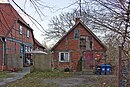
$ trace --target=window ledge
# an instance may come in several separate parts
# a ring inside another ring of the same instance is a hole
[[[71,62],[69,61],[58,61],[61,62]]]

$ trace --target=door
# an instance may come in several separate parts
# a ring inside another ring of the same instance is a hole
[[[84,55],[84,68],[87,70],[93,70],[95,66],[95,60],[94,56],[92,52],[85,52]]]

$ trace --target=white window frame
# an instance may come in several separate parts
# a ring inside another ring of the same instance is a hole
[[[30,37],[30,32],[31,31],[27,30],[27,37]]]
[[[19,30],[19,34],[21,34],[22,36],[23,32],[23,26],[20,25]]]
[[[27,50],[27,46],[25,46],[25,52],[29,52]]]
[[[70,62],[70,53],[69,52],[59,52],[59,62]],[[63,54],[64,55],[64,60],[61,60],[61,54]],[[68,55],[67,57],[65,57],[67,53]],[[67,59],[66,59],[67,58]]]

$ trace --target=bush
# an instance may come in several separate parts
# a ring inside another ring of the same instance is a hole
[[[71,70],[69,68],[65,68],[64,71],[65,72],[70,72]]]
[[[77,67],[77,71],[82,71],[82,56],[78,62]]]

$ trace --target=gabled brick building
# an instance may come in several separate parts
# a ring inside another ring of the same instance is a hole
[[[17,68],[23,68],[23,67],[26,62],[26,56],[28,56],[29,55],[25,55],[25,53],[32,50],[33,49],[34,39],[33,30],[23,19],[11,5],[12,4],[6,3],[0,3],[0,69],[4,69]]]
[[[46,48],[41,45],[35,38],[34,41],[33,50],[36,50],[45,51]]]
[[[62,69],[69,68],[73,70],[78,70],[79,64],[80,59],[82,62],[82,69],[83,70],[90,70],[94,69],[95,65],[98,63],[100,63],[96,61],[104,62],[106,61],[101,61],[105,58],[104,56],[106,51],[106,47],[103,44],[93,32],[78,18],[76,18],[76,22],[74,26],[69,30],[67,34],[60,39],[54,46],[52,49],[52,65],[54,68],[58,68]]]

